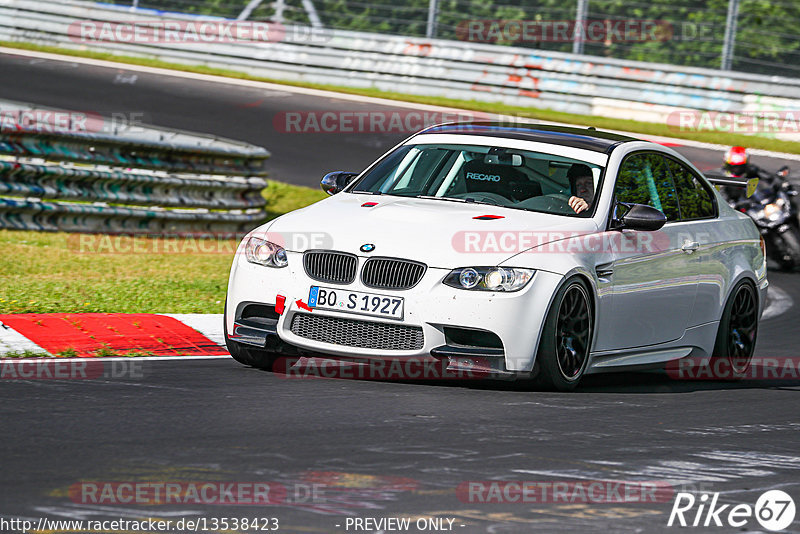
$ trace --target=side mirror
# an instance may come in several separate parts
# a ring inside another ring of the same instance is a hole
[[[617,203],[615,210],[617,210],[621,207],[628,207],[627,211],[621,217],[617,218],[616,211],[612,224],[613,228],[618,229],[625,229],[647,231],[652,231],[659,230],[666,222],[666,217],[662,212],[651,206],[640,204],[635,204]]]
[[[343,190],[358,173],[341,171],[327,173],[321,180],[321,187],[328,195],[333,195]]]

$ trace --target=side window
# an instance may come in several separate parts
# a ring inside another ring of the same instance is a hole
[[[621,164],[615,188],[616,199],[621,202],[644,204],[654,207],[665,214],[668,221],[678,220],[679,216],[677,197],[676,191],[667,168],[667,160],[662,155],[653,153],[636,153],[627,157]]]
[[[681,218],[687,220],[706,218],[710,218],[715,216],[715,207],[712,193],[705,187],[692,171],[682,164],[674,160],[668,159],[668,166],[672,176],[677,191],[680,208]]]

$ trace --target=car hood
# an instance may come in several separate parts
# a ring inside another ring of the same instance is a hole
[[[424,262],[430,267],[453,268],[470,265],[481,266],[498,265],[522,250],[560,239],[574,232],[586,233],[598,231],[592,220],[554,215],[476,204],[427,199],[404,198],[395,196],[340,193],[310,206],[284,215],[260,229],[268,229],[266,237],[291,251],[300,252],[310,249],[324,249],[348,252],[361,256],[382,256],[404,258]],[[360,249],[365,244],[374,245],[374,250],[367,254]],[[497,218],[475,219],[484,215]],[[375,202],[371,208],[363,205]]]

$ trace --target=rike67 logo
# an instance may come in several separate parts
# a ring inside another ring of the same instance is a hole
[[[780,490],[769,490],[760,495],[754,506],[742,503],[738,504],[719,504],[719,492],[713,494],[703,493],[698,497],[691,493],[681,492],[677,494],[667,523],[670,527],[674,525],[685,527],[725,527],[742,528],[755,519],[762,528],[771,531],[780,531],[789,527],[795,519],[795,504],[791,496]]]

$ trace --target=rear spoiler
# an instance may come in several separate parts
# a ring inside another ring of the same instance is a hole
[[[727,176],[723,174],[712,173],[708,173],[704,176],[719,190],[721,186],[740,187],[746,187],[746,197],[751,197],[755,192],[760,178],[755,177],[745,181]]]

